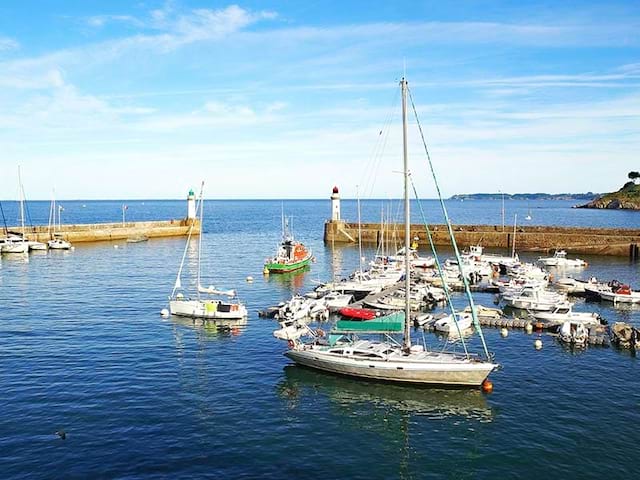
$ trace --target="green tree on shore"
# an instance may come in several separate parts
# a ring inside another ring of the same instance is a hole
[[[636,171],[632,171],[628,173],[628,178],[631,180],[635,183],[636,183],[636,179],[640,178],[640,173]]]

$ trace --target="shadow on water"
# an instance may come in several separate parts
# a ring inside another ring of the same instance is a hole
[[[434,419],[442,419],[450,417],[461,417],[486,422],[493,421],[493,410],[487,403],[485,397],[479,390],[430,388],[406,386],[357,380],[308,369],[295,365],[289,365],[284,368],[285,379],[278,384],[278,393],[281,398],[289,403],[289,408],[295,408],[308,397],[319,394],[325,396],[338,407],[363,414],[363,419],[367,422],[367,416],[381,410],[397,413],[428,417]]]

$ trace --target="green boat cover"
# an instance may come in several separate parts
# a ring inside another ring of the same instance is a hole
[[[336,323],[336,327],[331,333],[349,333],[353,332],[366,333],[399,333],[403,331],[405,314],[400,311],[381,317],[371,320],[358,321],[348,320],[341,320]]]

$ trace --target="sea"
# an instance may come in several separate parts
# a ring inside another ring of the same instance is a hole
[[[329,199],[315,200],[210,200],[205,202],[201,257],[202,285],[235,290],[250,312],[247,320],[220,330],[215,324],[176,317],[162,318],[186,247],[187,259],[182,284],[193,287],[199,240],[182,238],[152,239],[141,244],[118,241],[76,245],[73,251],[34,252],[26,259],[3,255],[0,261],[0,478],[104,479],[205,478],[325,479],[636,478],[640,461],[640,361],[629,351],[595,345],[579,351],[566,348],[550,334],[513,329],[505,339],[496,328],[484,328],[487,343],[501,369],[491,374],[493,394],[471,389],[416,388],[343,378],[297,367],[283,356],[287,345],[271,336],[278,324],[258,316],[258,311],[354,271],[360,260],[357,246],[323,244],[323,226],[330,213]],[[500,200],[445,201],[453,224],[516,224],[640,228],[640,212],[573,209],[569,201],[506,201],[504,212]],[[95,201],[59,201],[61,223],[120,222],[124,211],[126,221],[176,219],[186,216],[186,201],[139,200]],[[289,216],[294,235],[313,250],[316,262],[298,274],[262,276],[262,266],[281,240],[281,212]],[[551,272],[556,276],[614,278],[640,288],[639,265],[622,257],[584,256],[587,269]],[[598,311],[608,322],[625,321],[640,327],[640,308],[576,300],[575,311]],[[362,221],[401,220],[402,208],[398,201],[362,200]],[[460,344],[414,329],[412,338],[435,349],[460,349]],[[49,223],[49,202],[28,202],[27,225]],[[428,223],[442,222],[438,201],[423,201]],[[9,226],[18,224],[17,203],[2,201],[4,216]],[[356,221],[356,201],[342,201],[342,217]],[[476,303],[494,307],[494,295],[476,293]],[[365,245],[363,255],[368,261],[376,252]],[[521,252],[522,259],[535,260],[538,254]],[[464,295],[455,294],[456,305],[464,307]],[[423,221],[414,203],[413,222]],[[478,350],[477,335],[470,339],[471,348]],[[452,253],[445,248],[437,253],[444,259]],[[534,340],[542,339],[543,349],[534,349]]]

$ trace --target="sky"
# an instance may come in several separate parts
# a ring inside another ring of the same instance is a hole
[[[415,107],[443,195],[482,192],[606,192],[618,189],[627,179],[627,172],[640,169],[640,2],[520,1],[253,1],[234,3],[199,0],[139,1],[129,0],[0,1],[0,200],[18,197],[18,165],[27,199],[50,199],[53,188],[60,199],[152,199],[181,198],[204,179],[207,198],[326,198],[336,184],[344,197],[398,198],[402,193],[402,152],[399,80],[406,75],[410,88],[409,143],[410,172],[422,198],[436,197],[411,102]]]

